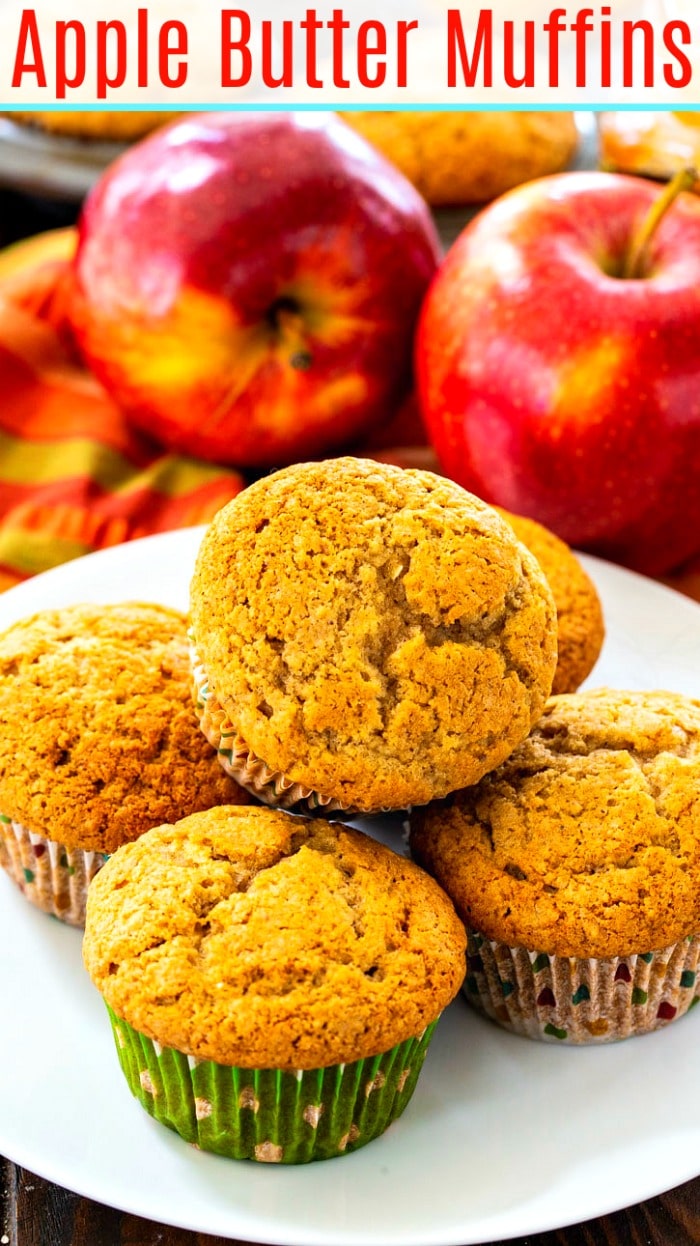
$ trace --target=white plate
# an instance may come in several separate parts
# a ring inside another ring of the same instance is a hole
[[[31,1170],[82,1194],[141,1216],[210,1234],[296,1246],[460,1246],[557,1228],[643,1200],[700,1173],[700,1008],[664,1031],[607,1047],[580,1049],[553,1047],[511,1036],[473,1014],[459,999],[442,1018],[414,1097],[404,1116],[370,1146],[340,1159],[294,1168],[237,1163],[196,1151],[150,1119],[129,1093],[117,1062],[103,1005],[81,967],[80,934],[32,909],[4,876],[0,881],[0,1152]],[[594,560],[585,560],[602,595],[609,632],[603,655],[590,683],[635,688],[663,687],[700,696],[700,606],[642,578]],[[87,600],[151,599],[186,608],[189,573],[201,532],[194,530],[146,539],[67,564],[0,597],[0,628],[39,608]]]
[[[77,202],[90,190],[102,172],[124,149],[124,143],[76,138],[71,136],[52,133],[17,122],[6,116],[0,116],[0,186],[7,186],[30,194]]]

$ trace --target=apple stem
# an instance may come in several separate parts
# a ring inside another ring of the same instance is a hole
[[[637,279],[644,276],[647,268],[648,248],[663,218],[682,191],[692,191],[699,178],[696,169],[690,166],[682,169],[669,181],[652,205],[636,232],[626,258],[622,274],[623,279]]]
[[[275,328],[282,347],[289,352],[289,363],[295,370],[306,371],[312,365],[313,357],[307,346],[303,318],[298,310],[292,310],[286,307],[280,307],[275,314]]]

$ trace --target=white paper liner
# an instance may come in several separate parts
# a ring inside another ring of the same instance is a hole
[[[691,936],[663,950],[614,958],[573,958],[543,954],[522,948],[513,948],[468,930],[467,971],[463,989],[468,1002],[505,1028],[529,1038],[572,1044],[588,1044],[614,1041],[660,1028],[686,1013],[700,998],[698,963],[700,956],[700,935]]]
[[[226,712],[210,689],[206,672],[195,650],[192,646],[190,652],[194,683],[195,705],[200,727],[210,744],[216,749],[220,763],[228,775],[249,792],[268,805],[296,812],[312,814],[342,812],[350,815],[358,811],[333,798],[324,796],[313,789],[290,779],[280,772],[273,770],[253,752],[231,722]]]
[[[0,864],[19,887],[30,902],[43,911],[70,925],[84,926],[88,885],[107,859],[107,854],[70,848],[28,830],[20,823],[0,814]]]

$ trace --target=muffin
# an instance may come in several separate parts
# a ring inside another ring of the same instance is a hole
[[[494,510],[441,476],[350,458],[292,466],[252,485],[218,513],[204,537],[190,590],[193,655],[201,726],[232,775],[266,801],[292,807],[374,811],[422,804],[475,781],[511,753],[538,718],[550,690],[556,662],[556,614],[551,594],[539,565]]]
[[[74,139],[120,143],[138,140],[162,125],[182,115],[178,112],[158,111],[122,111],[117,109],[108,111],[67,111],[49,112],[37,110],[28,112],[14,111],[5,115],[11,121],[53,134]]]
[[[573,112],[477,112],[373,111],[341,114],[346,123],[361,134],[400,169],[429,203],[435,206],[485,202],[528,180],[564,170],[572,160],[579,143]]]
[[[558,659],[552,689],[553,694],[574,692],[591,672],[599,656],[605,635],[602,608],[595,586],[570,548],[558,537],[536,521],[495,507],[513,529],[517,537],[537,559],[551,588],[556,607]]]
[[[696,112],[651,111],[599,113],[598,121],[601,167],[607,170],[643,175],[666,180],[687,167],[700,167],[700,118]],[[700,191],[700,181],[695,187]]]
[[[417,867],[356,830],[260,807],[219,807],[158,828],[119,849],[93,882],[88,899],[84,953],[85,965],[108,1007],[121,1066],[132,1091],[149,1113],[198,1147],[234,1157],[289,1164],[327,1158],[361,1147],[385,1130],[409,1102],[437,1017],[458,991],[464,974],[465,935],[451,903],[435,883]]]
[[[500,768],[471,789],[416,815],[410,840],[415,859],[434,875],[454,901],[470,935],[465,993],[472,1004],[507,1028],[530,1037],[580,1043],[608,1041],[656,1029],[686,1012],[696,1000],[700,917],[700,702],[665,692],[623,692],[604,690],[553,698],[531,735]]]
[[[83,924],[86,886],[108,856],[122,843],[161,823],[223,802],[248,804],[249,796],[224,774],[200,730],[192,709],[186,621],[180,613],[158,605],[131,603],[120,605],[81,605],[38,613],[0,634],[0,863],[33,904],[71,924]]]

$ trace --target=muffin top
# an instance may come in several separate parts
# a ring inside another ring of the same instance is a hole
[[[465,971],[465,933],[448,898],[422,870],[360,832],[260,807],[219,807],[152,830],[111,857],[90,886],[83,957],[90,976],[116,1014],[150,1039],[196,1057],[241,1067],[298,1069],[322,1067],[376,1055],[411,1037],[420,1035],[458,991]]]
[[[177,112],[150,111],[109,111],[51,112],[39,111],[2,113],[11,121],[39,128],[46,131],[75,138],[118,142],[129,141],[141,138],[154,129],[181,115]]]
[[[202,542],[193,579],[191,616],[196,650],[208,677],[209,688],[251,750],[271,768],[348,806],[368,811],[423,803],[475,781],[509,754],[539,715],[550,689],[556,662],[556,618],[553,600],[540,567],[494,510],[443,477],[352,458],[292,466],[252,485],[216,515]]]
[[[220,803],[247,803],[250,797],[221,771],[216,755],[199,730],[193,708],[185,616],[159,605],[129,603],[122,605],[82,605],[45,611],[18,623],[0,635],[0,811],[29,830],[70,847],[110,853],[121,843],[166,820]]]
[[[621,692],[604,689],[552,698],[532,734],[500,768],[473,788],[415,815],[410,843],[415,857],[446,888],[466,924],[490,938],[537,952],[577,957],[623,956],[661,949],[700,931],[700,702],[666,692]]]
[[[605,634],[602,608],[595,586],[568,545],[538,522],[497,507],[498,511],[513,529],[517,537],[537,559],[551,588],[557,611],[558,645],[558,659],[552,687],[552,694],[574,692],[593,669],[601,650]]]
[[[573,112],[476,112],[372,111],[341,114],[346,122],[371,142],[409,178],[428,202],[434,205],[486,202],[521,182],[563,170],[570,162],[577,148],[578,134]]]

